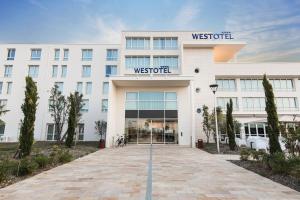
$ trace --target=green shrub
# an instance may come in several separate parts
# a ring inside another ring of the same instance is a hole
[[[289,170],[289,164],[286,158],[285,159],[285,154],[281,152],[275,152],[274,154],[270,156],[269,161],[269,165],[271,168],[272,172],[282,174],[288,174]]]
[[[18,167],[18,163],[20,163],[16,160],[6,159],[0,162],[0,182],[5,181],[7,178],[8,177],[12,175],[16,175],[17,173]]]
[[[39,169],[40,168],[45,168],[47,166],[49,162],[49,158],[46,156],[42,154],[40,154],[36,156],[32,159],[38,164]]]
[[[18,172],[18,176],[22,176],[33,173],[38,167],[38,165],[34,160],[27,157],[26,157],[22,159],[21,159],[19,168]]]
[[[245,161],[249,159],[250,153],[250,151],[246,148],[242,148],[240,152],[240,160],[241,160]]]
[[[61,150],[63,151],[59,152],[58,157],[58,162],[61,163],[66,163],[72,161],[73,157],[72,154],[69,153],[69,151],[65,151]]]
[[[2,163],[1,161],[0,166],[0,183],[6,180],[8,176],[7,169],[3,161]]]
[[[257,161],[262,161],[264,156],[265,156],[266,153],[262,150],[257,151],[255,150],[251,150],[250,153],[252,158]]]
[[[291,175],[299,179],[300,181],[300,157],[291,157],[289,158],[288,159],[288,163],[290,168],[289,173]]]

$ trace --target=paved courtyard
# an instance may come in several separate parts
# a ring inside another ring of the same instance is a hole
[[[101,150],[72,162],[45,172],[23,181],[7,187],[0,190],[0,200],[30,200],[35,199],[44,200],[48,199],[53,200],[59,199],[64,200],[75,200],[79,199],[88,200],[115,200],[122,199],[139,200],[146,199],[146,194],[154,200],[159,199],[182,200],[211,200],[224,199],[233,200],[237,199],[246,200],[262,199],[279,200],[300,199],[300,193],[237,166],[227,161],[227,156],[212,155],[202,151],[185,147],[171,146],[164,146],[154,145],[152,152],[152,162],[150,161],[150,146],[130,146],[123,148]],[[230,158],[236,159],[236,155]]]

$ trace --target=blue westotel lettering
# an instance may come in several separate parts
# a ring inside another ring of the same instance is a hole
[[[192,33],[193,40],[194,39],[198,39],[199,35],[199,34]]]
[[[167,73],[171,73],[170,68],[169,70],[169,66],[162,66],[158,67],[140,67],[134,68],[134,73],[141,73],[146,74],[151,73],[149,74],[153,73],[157,74],[158,73],[162,73],[166,74]]]
[[[195,40],[204,40],[208,39],[211,40],[230,40],[234,39],[231,34],[231,32],[222,32],[220,33],[192,33],[192,38]]]
[[[136,73],[140,73],[140,68],[134,68],[134,72]]]

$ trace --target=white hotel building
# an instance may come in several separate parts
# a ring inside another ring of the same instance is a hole
[[[202,114],[200,110],[205,103],[212,111],[214,104],[214,96],[209,85],[215,83],[219,85],[216,97],[218,106],[224,108],[229,99],[233,99],[234,107],[234,117],[242,124],[241,133],[236,136],[245,139],[249,136],[266,136],[265,123],[266,118],[264,96],[261,80],[263,73],[267,74],[273,85],[280,119],[291,121],[299,114],[300,82],[300,63],[234,63],[235,54],[247,44],[233,39],[194,39],[191,35],[196,32],[179,32],[141,31],[134,32],[124,31],[121,35],[121,44],[0,44],[0,103],[5,105],[9,112],[1,117],[6,126],[0,126],[0,135],[3,141],[14,142],[18,140],[20,120],[23,116],[20,108],[24,98],[25,76],[30,75],[37,84],[39,97],[34,136],[36,141],[54,140],[55,136],[53,123],[48,108],[50,91],[55,83],[65,96],[76,90],[83,94],[85,106],[82,111],[83,115],[79,127],[79,140],[90,141],[99,139],[94,130],[94,122],[101,119],[108,122],[106,141],[107,146],[111,146],[119,135],[127,134],[130,143],[140,144],[147,143],[173,143],[181,145],[194,145],[197,138],[206,139],[202,129]],[[155,69],[155,73],[136,73],[137,69],[145,72],[146,68],[160,67],[167,66],[166,70]]]

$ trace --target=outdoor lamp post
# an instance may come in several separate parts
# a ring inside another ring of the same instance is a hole
[[[210,87],[214,95],[214,104],[215,120],[216,131],[217,145],[217,149],[218,153],[220,153],[219,142],[218,126],[217,117],[216,101],[216,97],[215,94],[217,90],[218,86],[218,84],[211,84]]]

